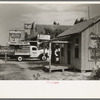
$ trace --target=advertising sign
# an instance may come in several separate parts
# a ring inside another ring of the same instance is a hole
[[[20,33],[14,34],[16,33],[10,33],[11,37],[14,38],[20,38],[21,36],[21,34]]]
[[[21,31],[19,30],[11,30],[10,33],[10,37],[13,38],[20,38],[21,36]]]
[[[38,35],[38,39],[43,40],[50,40],[50,35]]]

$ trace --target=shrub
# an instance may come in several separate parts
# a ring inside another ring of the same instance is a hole
[[[93,70],[93,72],[91,74],[89,79],[92,80],[99,80],[100,78],[100,68],[96,69],[98,70]]]

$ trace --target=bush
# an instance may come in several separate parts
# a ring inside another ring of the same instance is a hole
[[[93,70],[93,71],[90,76],[90,80],[99,80],[100,78],[100,68],[96,69],[98,70]]]

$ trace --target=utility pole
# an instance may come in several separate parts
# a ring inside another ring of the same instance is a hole
[[[89,4],[88,7],[88,19],[90,19],[90,13]]]

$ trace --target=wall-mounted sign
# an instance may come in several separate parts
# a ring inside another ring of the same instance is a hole
[[[20,33],[14,34],[16,33],[10,33],[10,36],[13,38],[20,38],[21,36],[21,34]]]
[[[38,35],[38,39],[43,40],[50,40],[50,35]]]
[[[24,34],[24,31],[22,30],[10,30],[9,35],[9,42],[17,42],[21,40],[24,36],[23,32]]]
[[[10,30],[10,33],[21,33],[22,30]]]
[[[32,24],[30,23],[25,23],[24,25],[24,29],[31,29],[32,28]]]

